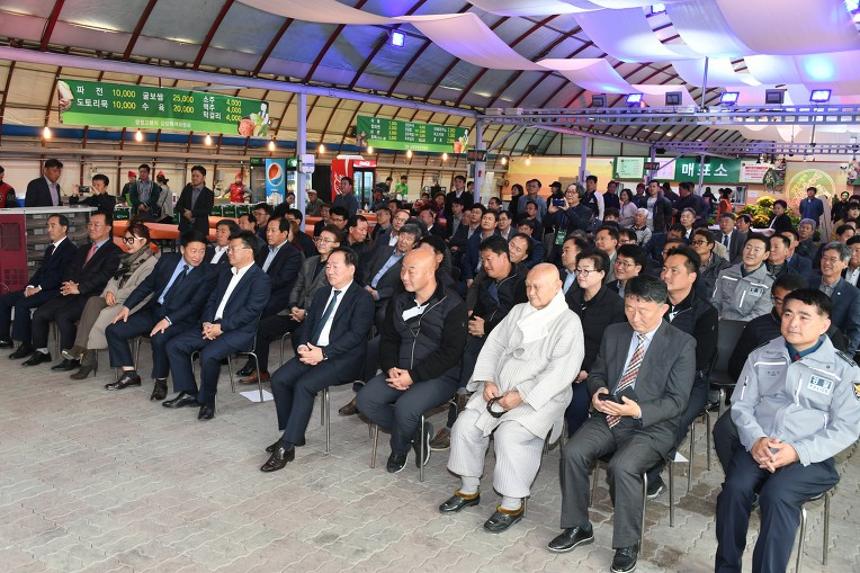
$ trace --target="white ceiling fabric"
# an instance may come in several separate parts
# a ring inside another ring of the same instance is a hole
[[[643,98],[646,104],[651,107],[665,107],[665,94],[669,92],[682,92],[682,106],[690,106],[696,104],[686,87],[682,85],[672,84],[662,84],[658,85],[652,84],[632,84],[633,92],[639,92],[643,94]]]
[[[577,13],[603,8],[585,1],[575,3],[579,5],[558,0],[470,0],[471,4],[485,11],[502,16],[545,16]]]
[[[677,60],[681,58],[699,57],[699,55],[682,44],[662,44],[649,25],[644,11],[640,8],[626,8],[628,9],[606,10],[577,14],[575,18],[589,38],[606,53],[620,60],[627,62],[649,61],[656,62]]]
[[[704,56],[715,57],[737,57],[754,53],[752,49],[737,38],[716,3],[712,0],[689,0],[667,6],[667,11],[675,30],[690,49]]]
[[[710,58],[708,62],[708,72],[707,87],[744,84],[749,85],[758,85],[763,82],[747,73],[736,72],[730,58]],[[693,60],[681,60],[672,62],[675,70],[684,81],[692,85],[701,87],[703,85],[705,62],[705,58]]]

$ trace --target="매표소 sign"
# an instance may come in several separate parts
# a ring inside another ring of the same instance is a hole
[[[269,118],[267,102],[204,92],[143,85],[120,84],[67,79],[57,82],[57,95],[61,121],[65,124],[94,126],[189,131],[250,137],[265,137],[268,133]]]
[[[383,149],[433,152],[464,153],[468,150],[469,132],[467,128],[424,123],[411,122],[367,116],[358,116],[356,124],[356,134],[357,146],[362,147],[368,145]]]
[[[739,182],[741,178],[741,161],[737,159],[726,159],[714,157],[707,157],[703,165],[704,183],[730,184]],[[678,182],[691,182],[698,183],[700,174],[700,159],[693,157],[678,157],[675,162],[675,173],[674,180]]]

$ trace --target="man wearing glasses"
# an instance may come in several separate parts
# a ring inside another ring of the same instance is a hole
[[[821,276],[811,282],[810,287],[823,293],[829,297],[832,302],[831,320],[845,335],[849,341],[848,352],[852,357],[860,347],[860,289],[851,285],[842,276],[851,258],[851,248],[840,242],[833,241],[823,246],[820,264]]]
[[[260,375],[263,381],[269,381],[269,348],[271,343],[278,341],[286,334],[296,331],[303,323],[308,309],[317,291],[328,284],[324,270],[329,256],[334,249],[340,246],[342,238],[340,230],[333,225],[327,225],[316,239],[316,247],[319,254],[305,259],[289,298],[289,302],[284,310],[270,316],[265,316],[261,319],[256,335],[256,349],[260,370]],[[239,371],[239,375],[245,377],[240,380],[241,384],[257,383],[257,375],[254,371],[254,364],[250,361],[243,369]]]
[[[177,396],[162,403],[164,407],[175,408],[199,406],[198,420],[208,420],[215,417],[215,398],[222,359],[237,352],[250,350],[253,344],[260,317],[270,298],[270,280],[268,275],[254,263],[254,234],[243,230],[231,238],[227,253],[231,267],[219,270],[216,287],[209,297],[203,312],[201,330],[190,329],[167,343],[167,354]],[[192,368],[191,355],[198,351],[201,368],[201,386],[199,390]]]

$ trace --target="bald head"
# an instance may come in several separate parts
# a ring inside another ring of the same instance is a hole
[[[424,292],[432,293],[436,288],[435,272],[437,267],[436,253],[431,249],[416,249],[408,252],[403,258],[401,272],[401,280],[406,291],[415,293]]]
[[[535,266],[528,274],[526,278],[526,290],[529,302],[532,306],[538,309],[542,309],[549,304],[562,288],[562,284],[558,270],[554,265],[547,263],[542,263]]]

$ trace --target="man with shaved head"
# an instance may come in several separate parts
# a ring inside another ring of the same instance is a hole
[[[418,467],[428,462],[430,453],[429,442],[433,434],[432,426],[427,422],[424,434],[420,435],[420,419],[425,412],[451,399],[457,390],[460,366],[466,337],[466,305],[457,294],[444,288],[436,279],[437,257],[433,249],[417,249],[407,252],[403,258],[400,275],[404,290],[391,298],[380,326],[380,364],[382,372],[368,381],[357,397],[358,410],[381,428],[391,434],[391,452],[387,464],[388,473],[399,473],[405,466],[410,446],[415,450]],[[423,460],[418,456],[422,449],[423,440]]]
[[[555,439],[561,434],[565,411],[571,399],[571,372],[579,372],[584,353],[584,339],[580,318],[567,307],[559,273],[554,265],[542,263],[535,266],[526,277],[527,302],[514,306],[503,320],[490,332],[481,350],[467,389],[474,393],[452,429],[448,469],[462,478],[460,488],[438,508],[444,513],[456,512],[480,502],[479,485],[491,433],[495,435],[495,468],[493,474],[493,489],[502,495],[502,502],[483,526],[489,532],[500,533],[521,519],[523,514],[522,499],[530,495],[530,487],[538,471],[545,438]]]

